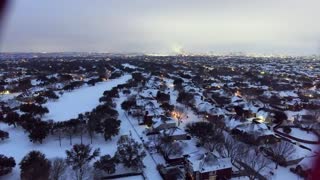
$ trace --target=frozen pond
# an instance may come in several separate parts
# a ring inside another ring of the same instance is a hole
[[[52,101],[48,102],[44,105],[49,109],[49,113],[44,116],[42,119],[47,120],[51,119],[55,121],[63,121],[68,120],[72,118],[76,118],[79,113],[83,113],[87,111],[91,111],[94,108],[99,104],[99,99],[103,94],[104,90],[109,90],[118,85],[126,83],[133,76],[129,75],[124,75],[122,77],[99,83],[94,86],[84,86],[80,88],[70,92],[66,92],[56,101]]]

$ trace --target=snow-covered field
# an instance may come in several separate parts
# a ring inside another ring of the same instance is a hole
[[[71,149],[73,145],[70,145],[69,139],[66,137],[62,139],[62,147],[59,146],[59,142],[57,137],[50,136],[44,140],[43,144],[34,144],[30,142],[26,133],[24,133],[23,129],[19,128],[10,127],[0,122],[0,129],[4,130],[10,133],[10,138],[0,144],[0,152],[5,155],[14,157],[17,164],[12,173],[9,174],[3,177],[4,179],[13,180],[19,179],[20,172],[19,165],[18,165],[22,158],[29,152],[33,150],[38,150],[45,154],[47,158],[52,159],[58,157],[66,158],[66,155],[65,151]],[[127,75],[115,80],[101,83],[91,87],[83,87],[72,92],[66,93],[56,102],[49,102],[47,105],[50,111],[50,116],[46,116],[46,119],[65,120],[75,117],[80,113],[90,110],[99,104],[98,100],[102,95],[103,91],[110,89],[118,84],[122,84],[131,78],[131,75]],[[116,152],[117,146],[117,142],[121,135],[127,135],[131,134],[134,139],[141,143],[141,140],[135,132],[135,128],[144,128],[131,124],[125,113],[121,108],[121,104],[127,97],[121,93],[120,99],[116,99],[117,108],[116,108],[119,113],[119,119],[122,120],[119,135],[106,142],[102,136],[96,135],[93,141],[92,148],[100,148],[100,155],[108,154],[112,155]],[[159,174],[156,167],[159,162],[155,162],[148,152],[147,155],[144,159],[144,164],[146,164],[145,174],[149,180],[158,180],[162,179]],[[83,144],[90,144],[90,138],[86,135],[83,139]],[[80,143],[80,137],[72,137],[73,144]],[[142,176],[134,176],[122,179],[134,179],[141,180]]]
[[[131,79],[131,75],[125,75],[120,78],[98,83],[94,86],[85,86],[70,92],[65,92],[62,96],[58,101],[51,101],[46,103],[45,106],[49,109],[49,113],[44,116],[42,119],[47,120],[51,119],[55,121],[63,121],[68,120],[72,118],[76,118],[79,113],[83,113],[87,111],[91,111],[94,108],[99,104],[99,99],[102,95],[105,90],[109,90],[116,86],[120,84],[124,84],[126,82]]]
[[[287,135],[301,139],[304,139],[310,141],[317,141],[318,139],[317,135],[312,132],[313,131],[308,132],[304,130],[297,128],[291,128],[291,132]],[[278,129],[280,130],[278,131],[283,132],[283,129],[281,128]]]
[[[29,141],[28,134],[24,133],[23,129],[19,128],[9,127],[1,123],[0,124],[0,128],[10,133],[10,139],[6,140],[0,144],[0,153],[6,155],[4,156],[9,156],[14,157],[17,164],[12,173],[8,175],[3,177],[3,179],[14,180],[19,179],[20,171],[19,164],[22,158],[29,152],[33,150],[38,150],[45,154],[47,158],[51,159],[57,157],[66,157],[65,151],[70,149],[73,147],[69,143],[69,138],[62,138],[62,145],[60,148],[58,139],[55,137],[49,137],[44,140],[43,144],[34,144]],[[104,138],[98,135],[94,140],[92,146],[94,148],[100,148],[101,155],[110,154],[114,154],[116,150],[116,143],[119,137],[114,138],[112,141],[105,142]],[[80,144],[80,137],[72,137],[73,144]],[[90,144],[90,140],[88,136],[83,139],[84,144]]]
[[[311,141],[317,141],[318,139],[318,138],[313,132],[309,132],[309,133],[306,131],[296,128],[292,128],[291,130],[292,130],[290,134],[291,136],[296,137],[301,139],[305,139]]]
[[[2,177],[3,179],[14,180],[19,179],[20,172],[19,165],[18,165],[22,158],[29,152],[33,150],[38,150],[45,154],[47,158],[66,157],[65,151],[71,149],[73,145],[70,145],[69,139],[66,137],[62,139],[62,147],[59,146],[59,142],[57,137],[50,136],[46,138],[42,144],[34,144],[30,142],[28,136],[23,129],[18,127],[16,128],[5,125],[7,124],[0,123],[0,129],[9,132],[10,138],[0,143],[0,154],[4,154],[6,156],[14,157],[17,164],[12,173]],[[63,120],[67,120],[71,118],[77,117],[78,114],[87,111],[89,111],[99,103],[98,99],[101,97],[103,92],[119,84],[123,84],[131,78],[131,75],[125,75],[120,78],[100,83],[95,86],[90,87],[86,86],[71,92],[65,93],[58,101],[46,103],[50,111],[50,115],[45,117],[46,119]],[[101,155],[109,154],[113,156],[116,151],[117,145],[116,145],[120,135],[130,134],[128,133],[133,130],[126,120],[123,120],[122,112],[119,112],[119,119],[122,121],[119,135],[115,137],[110,141],[106,142],[102,136],[96,136],[93,141],[92,148],[100,148]],[[85,136],[83,140],[83,144],[90,144],[90,137]],[[80,143],[80,137],[72,137],[73,144]],[[124,97],[122,97],[117,101],[119,108]]]

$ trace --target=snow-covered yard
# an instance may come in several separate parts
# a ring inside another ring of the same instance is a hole
[[[51,101],[46,103],[45,106],[49,109],[49,113],[44,116],[43,119],[47,120],[51,119],[55,121],[63,121],[68,120],[72,118],[76,118],[79,113],[83,113],[87,111],[91,111],[94,108],[99,104],[99,99],[102,95],[105,90],[109,90],[116,86],[120,84],[124,84],[126,82],[131,79],[131,75],[125,75],[117,79],[114,79],[99,83],[94,86],[87,86],[87,85],[83,87],[70,92],[66,92],[62,95],[58,101]]]
[[[6,155],[4,156],[9,156],[14,157],[17,164],[12,173],[4,177],[4,179],[14,180],[19,179],[20,171],[19,164],[22,158],[29,152],[33,150],[38,150],[45,154],[47,158],[51,159],[57,157],[66,157],[65,151],[71,149],[72,145],[69,144],[69,140],[67,137],[62,139],[62,145],[60,148],[58,138],[50,136],[44,140],[43,144],[34,144],[29,141],[28,134],[24,133],[23,129],[19,128],[10,127],[0,122],[0,127],[1,129],[10,133],[10,138],[1,143],[0,144],[0,153]],[[101,155],[110,154],[114,154],[116,150],[116,143],[119,137],[115,138],[111,141],[106,142],[103,137],[97,136],[94,140],[92,146],[94,148],[100,148]],[[80,137],[72,137],[73,144],[80,144]],[[90,137],[84,137],[83,142],[85,144],[90,144]]]
[[[317,141],[318,139],[318,138],[313,132],[309,132],[302,130],[298,128],[294,128],[290,129],[292,130],[290,134],[288,134],[294,137],[297,137],[298,138],[307,140],[312,141]]]
[[[45,154],[47,158],[52,159],[52,158],[61,157],[65,159],[66,155],[65,151],[71,149],[73,145],[70,145],[69,139],[66,137],[62,139],[61,147],[59,146],[59,142],[57,137],[50,136],[44,140],[43,144],[34,144],[30,142],[26,133],[24,133],[23,129],[19,128],[10,127],[0,122],[0,129],[4,130],[10,133],[10,138],[0,144],[1,154],[14,157],[17,164],[12,173],[11,173],[3,177],[6,179],[13,180],[19,179],[20,170],[18,165],[22,158],[29,152],[33,150],[38,150]],[[111,83],[104,83],[91,87],[84,87],[76,91],[66,94],[56,102],[51,102],[53,110],[52,117],[61,117],[61,119],[76,117],[78,113],[90,110],[89,108],[94,108],[98,103],[98,99],[104,90],[110,89],[118,84],[124,83],[132,77],[129,74]],[[137,131],[141,132],[143,127],[139,127],[138,124],[132,125],[130,119],[129,120],[121,108],[121,104],[127,97],[120,92],[120,98],[116,99],[117,108],[116,108],[119,113],[119,118],[122,122],[121,123],[119,135],[115,137],[110,141],[106,142],[102,136],[96,135],[91,145],[93,149],[100,148],[101,155],[109,154],[113,156],[117,148],[117,142],[121,135],[127,135],[131,134],[134,139],[142,144],[141,138],[135,132],[135,128],[140,129]],[[148,179],[156,180],[161,179],[156,167],[158,162],[154,161],[148,152],[147,155],[144,159],[144,164],[146,165],[145,174]],[[54,108],[62,105],[66,110],[71,102],[79,108],[72,108],[71,113],[59,113],[58,109],[62,110],[64,108]],[[90,144],[90,140],[89,136],[84,136],[83,141],[84,144]],[[87,99],[78,98],[83,96],[93,91],[91,98]],[[80,143],[80,137],[72,137],[73,144]],[[85,108],[81,107],[80,104],[85,102],[91,104]],[[135,176],[128,179],[141,179],[141,176]],[[154,158],[158,159],[160,158],[156,157]]]
[[[57,137],[51,136],[47,137],[42,144],[34,144],[30,142],[28,136],[21,127],[14,128],[0,122],[0,129],[9,132],[10,138],[4,141],[0,144],[0,152],[5,155],[14,157],[17,164],[12,173],[4,177],[5,179],[14,180],[19,179],[19,163],[24,156],[29,152],[33,150],[38,150],[45,154],[47,158],[66,157],[65,151],[71,149],[72,147],[67,137],[63,138],[61,142],[61,148]],[[124,83],[131,78],[131,75],[126,75],[116,79],[101,83],[91,87],[84,87],[72,92],[66,93],[56,102],[49,102],[48,106],[51,112],[49,117],[54,117],[54,120],[66,120],[75,117],[80,113],[87,111],[89,111],[97,105],[99,97],[101,97],[103,92],[110,89],[116,85]],[[101,155],[109,154],[112,155],[116,152],[117,142],[120,136],[128,134],[134,131],[128,120],[125,117],[124,113],[121,109],[120,104],[127,98],[123,95],[118,99],[116,99],[117,107],[119,114],[119,119],[122,121],[119,134],[110,141],[106,142],[102,136],[96,135],[93,141],[92,148],[100,148]],[[156,164],[152,165],[150,161],[153,161],[149,155],[145,159],[145,164],[148,164],[147,169],[148,169],[147,174],[152,179],[159,179],[160,176],[157,176]],[[80,137],[74,136],[72,139],[73,144],[80,143]],[[89,136],[84,136],[83,141],[84,144],[90,144],[90,140]],[[135,139],[140,140],[133,132],[132,135]],[[140,176],[135,178],[140,179]],[[92,94],[89,97],[88,94]]]

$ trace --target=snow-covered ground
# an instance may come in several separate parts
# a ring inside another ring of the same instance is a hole
[[[117,110],[119,114],[119,118],[122,122],[121,121],[121,126],[119,134],[126,135],[131,134],[134,139],[139,143],[143,143],[140,137],[142,137],[142,133],[140,133],[144,127],[137,124],[138,121],[127,116],[123,109],[121,107],[121,103],[127,98],[122,95],[117,103]],[[146,155],[147,155],[144,159],[144,163],[146,167],[144,171],[146,176],[149,180],[160,180],[162,179],[157,169],[157,164],[161,162],[155,162],[151,154],[149,154],[146,150]]]
[[[83,87],[70,92],[66,92],[62,95],[58,101],[51,101],[47,102],[44,106],[45,106],[49,109],[49,113],[44,116],[42,119],[47,120],[51,119],[55,121],[63,121],[68,120],[72,118],[76,118],[79,113],[83,113],[87,111],[91,111],[94,108],[99,104],[99,99],[102,95],[105,90],[109,90],[116,86],[120,84],[124,84],[126,82],[131,79],[131,75],[125,75],[120,78],[98,83],[94,86],[87,86],[87,85]]]
[[[11,93],[9,94],[4,94],[0,95],[0,101],[7,101],[16,97],[22,93]]]
[[[0,143],[0,153],[6,156],[14,157],[17,164],[12,173],[2,178],[12,180],[19,179],[20,170],[18,165],[22,158],[29,152],[33,150],[38,150],[45,154],[47,158],[66,157],[65,151],[71,149],[72,147],[67,137],[63,138],[61,142],[61,147],[59,146],[59,142],[57,137],[50,136],[44,140],[43,144],[34,144],[30,142],[28,136],[21,127],[14,128],[0,122],[0,129],[9,132],[10,138]],[[50,119],[59,120],[67,120],[71,118],[77,117],[78,113],[82,113],[86,111],[89,111],[99,103],[98,99],[101,97],[103,92],[112,88],[113,87],[124,83],[131,78],[131,75],[125,75],[120,78],[100,83],[95,86],[90,87],[86,86],[71,92],[66,93],[57,101],[48,103],[47,105],[50,111],[51,116],[46,116],[46,118],[51,117]],[[94,148],[100,148],[101,155],[109,154],[113,156],[116,151],[117,145],[116,145],[120,135],[129,134],[129,131],[132,131],[132,127],[128,125],[127,121],[123,119],[123,115],[119,114],[119,119],[122,121],[119,135],[115,137],[110,141],[106,142],[102,136],[96,135],[91,146]],[[80,143],[80,137],[74,136],[72,139],[73,144]],[[82,139],[84,144],[90,144],[90,138],[86,136]],[[117,100],[118,104],[124,100],[120,98]]]
[[[15,180],[19,179],[20,171],[19,164],[22,158],[29,152],[33,150],[38,150],[45,154],[47,158],[66,157],[65,151],[70,149],[73,147],[69,144],[69,140],[67,137],[62,139],[62,145],[60,148],[57,137],[49,137],[44,140],[43,144],[34,144],[29,141],[28,134],[24,133],[23,129],[19,128],[10,127],[0,122],[0,129],[1,129],[10,133],[10,138],[0,143],[0,153],[6,156],[10,156],[15,158],[16,164],[17,164],[12,173],[2,178],[10,180]],[[109,154],[113,155],[116,150],[116,144],[118,137],[115,138],[111,141],[106,142],[102,136],[96,136],[91,147],[96,148],[100,148],[101,152],[101,155]],[[80,137],[72,137],[73,144],[80,144]],[[83,142],[85,144],[90,144],[90,137],[84,137]]]
[[[132,69],[136,69],[137,67],[133,65],[126,63],[121,65],[124,67],[126,67]]]
[[[66,155],[65,151],[71,149],[72,145],[70,145],[69,139],[66,137],[62,139],[61,147],[59,146],[59,142],[57,137],[50,136],[44,140],[43,144],[34,144],[30,142],[26,133],[20,128],[16,128],[8,126],[0,122],[0,129],[1,129],[10,133],[10,139],[3,141],[0,145],[0,152],[6,156],[14,157],[17,164],[12,173],[9,174],[3,177],[4,179],[13,180],[19,179],[20,172],[19,163],[24,156],[29,152],[33,150],[38,150],[45,154],[47,158],[52,159],[52,158],[61,157],[65,159]],[[119,135],[106,142],[102,136],[96,135],[91,145],[93,149],[100,148],[101,155],[109,154],[113,156],[115,154],[117,147],[117,142],[121,135],[127,135],[131,134],[134,139],[142,144],[141,138],[135,132],[135,128],[144,128],[137,125],[132,125],[130,119],[128,119],[125,113],[121,108],[121,103],[127,98],[125,95],[121,94],[120,98],[116,99],[117,108],[116,108],[119,113],[119,118],[122,122],[121,123]],[[103,91],[107,89],[111,89],[115,85],[123,83],[132,77],[130,75],[126,75],[112,83],[105,84],[105,83],[91,87],[84,87],[77,90],[74,95],[71,91],[67,99],[67,101],[63,95],[57,102],[53,102],[58,106],[63,106],[66,110],[71,100],[69,98],[73,97],[72,101],[75,105],[80,106],[80,104],[86,102],[82,99],[77,97],[81,94],[80,98],[87,93],[93,92],[94,96],[85,101],[93,106],[92,100],[97,105],[98,98],[101,96]],[[158,180],[162,179],[159,174],[156,167],[161,161],[154,160],[148,152],[147,155],[144,159],[144,164],[146,165],[145,172],[146,177],[151,180]],[[84,109],[73,109],[72,113],[67,113],[64,117],[76,117],[80,110],[91,110],[89,106]],[[80,143],[80,137],[76,136],[71,139],[74,144]],[[90,144],[90,139],[88,136],[84,136],[83,141],[84,144]],[[59,112],[55,109],[56,114],[52,114],[53,117],[62,117]],[[128,179],[142,179],[142,176],[135,176]]]
[[[310,131],[310,132],[305,131],[298,128],[291,128],[291,133],[290,131],[289,135],[300,139],[304,139],[310,141],[317,141],[318,139],[318,137],[314,133]],[[279,131],[283,132],[283,129],[281,128],[279,128]]]

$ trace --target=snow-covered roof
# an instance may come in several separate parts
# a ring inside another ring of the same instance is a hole
[[[204,154],[199,154],[189,157],[188,160],[193,170],[193,171],[197,171],[201,173],[210,172],[211,172],[223,169],[232,168],[231,159],[229,158],[219,158],[213,154],[209,152]]]
[[[187,133],[185,131],[177,127],[173,128],[171,128],[166,130],[167,133],[171,136],[185,135]]]
[[[240,130],[251,134],[264,135],[269,135],[273,134],[273,132],[269,130],[266,124],[262,123],[247,122],[245,123],[240,124],[235,127],[236,128]]]
[[[280,97],[298,97],[298,95],[292,91],[280,91],[279,94]]]
[[[121,65],[124,67],[126,67],[132,69],[136,69],[137,67],[127,63]]]

